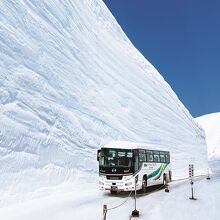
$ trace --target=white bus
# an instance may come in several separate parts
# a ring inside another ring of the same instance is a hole
[[[98,151],[97,155],[97,159],[99,162],[99,190],[110,190],[113,194],[122,191],[133,191],[135,188],[135,180],[136,182],[136,189],[146,191],[146,188],[149,186],[161,184],[165,184],[165,181],[169,182],[171,179],[170,155],[169,151],[160,150],[155,148],[149,147],[145,144],[139,144],[127,142],[112,142],[105,145],[100,149]]]

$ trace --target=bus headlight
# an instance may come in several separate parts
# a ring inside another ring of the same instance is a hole
[[[125,186],[131,186],[132,184],[132,182],[128,182],[130,183],[125,183]]]
[[[104,182],[100,181],[99,180],[99,185],[104,185]]]

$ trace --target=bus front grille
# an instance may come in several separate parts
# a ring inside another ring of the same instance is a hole
[[[107,176],[107,179],[110,180],[122,180],[122,176]]]

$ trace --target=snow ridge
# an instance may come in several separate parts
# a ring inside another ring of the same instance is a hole
[[[0,1],[0,159],[0,184],[2,192],[18,193],[35,190],[41,187],[60,184],[69,181],[93,181],[97,173],[96,150],[100,145],[113,140],[121,140],[147,143],[171,150],[174,175],[186,175],[188,162],[193,159],[199,171],[205,170],[206,164],[206,147],[203,129],[197,126],[192,117],[160,74],[140,53],[131,43],[107,8],[101,0],[69,0],[63,1],[53,0],[11,1]]]
[[[220,169],[220,113],[211,113],[213,114],[209,114],[196,118],[196,121],[204,128],[206,136],[206,140],[208,148],[208,155],[209,161],[213,169]]]

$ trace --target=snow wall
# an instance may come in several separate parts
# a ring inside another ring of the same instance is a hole
[[[97,170],[96,151],[98,147],[107,142],[116,140],[142,142],[157,146],[171,151],[173,173],[175,177],[188,175],[188,164],[194,160],[196,172],[206,170],[207,153],[203,130],[197,126],[192,117],[160,74],[141,54],[131,43],[105,5],[101,0],[40,0],[17,1],[9,0],[0,2],[0,189],[2,193],[14,193],[30,192],[39,188],[69,182],[95,181],[98,175]]]
[[[196,118],[196,121],[204,128],[206,136],[206,140],[208,148],[208,154],[209,164],[212,169],[212,170],[216,170],[220,171],[220,113],[214,113],[206,115]]]

